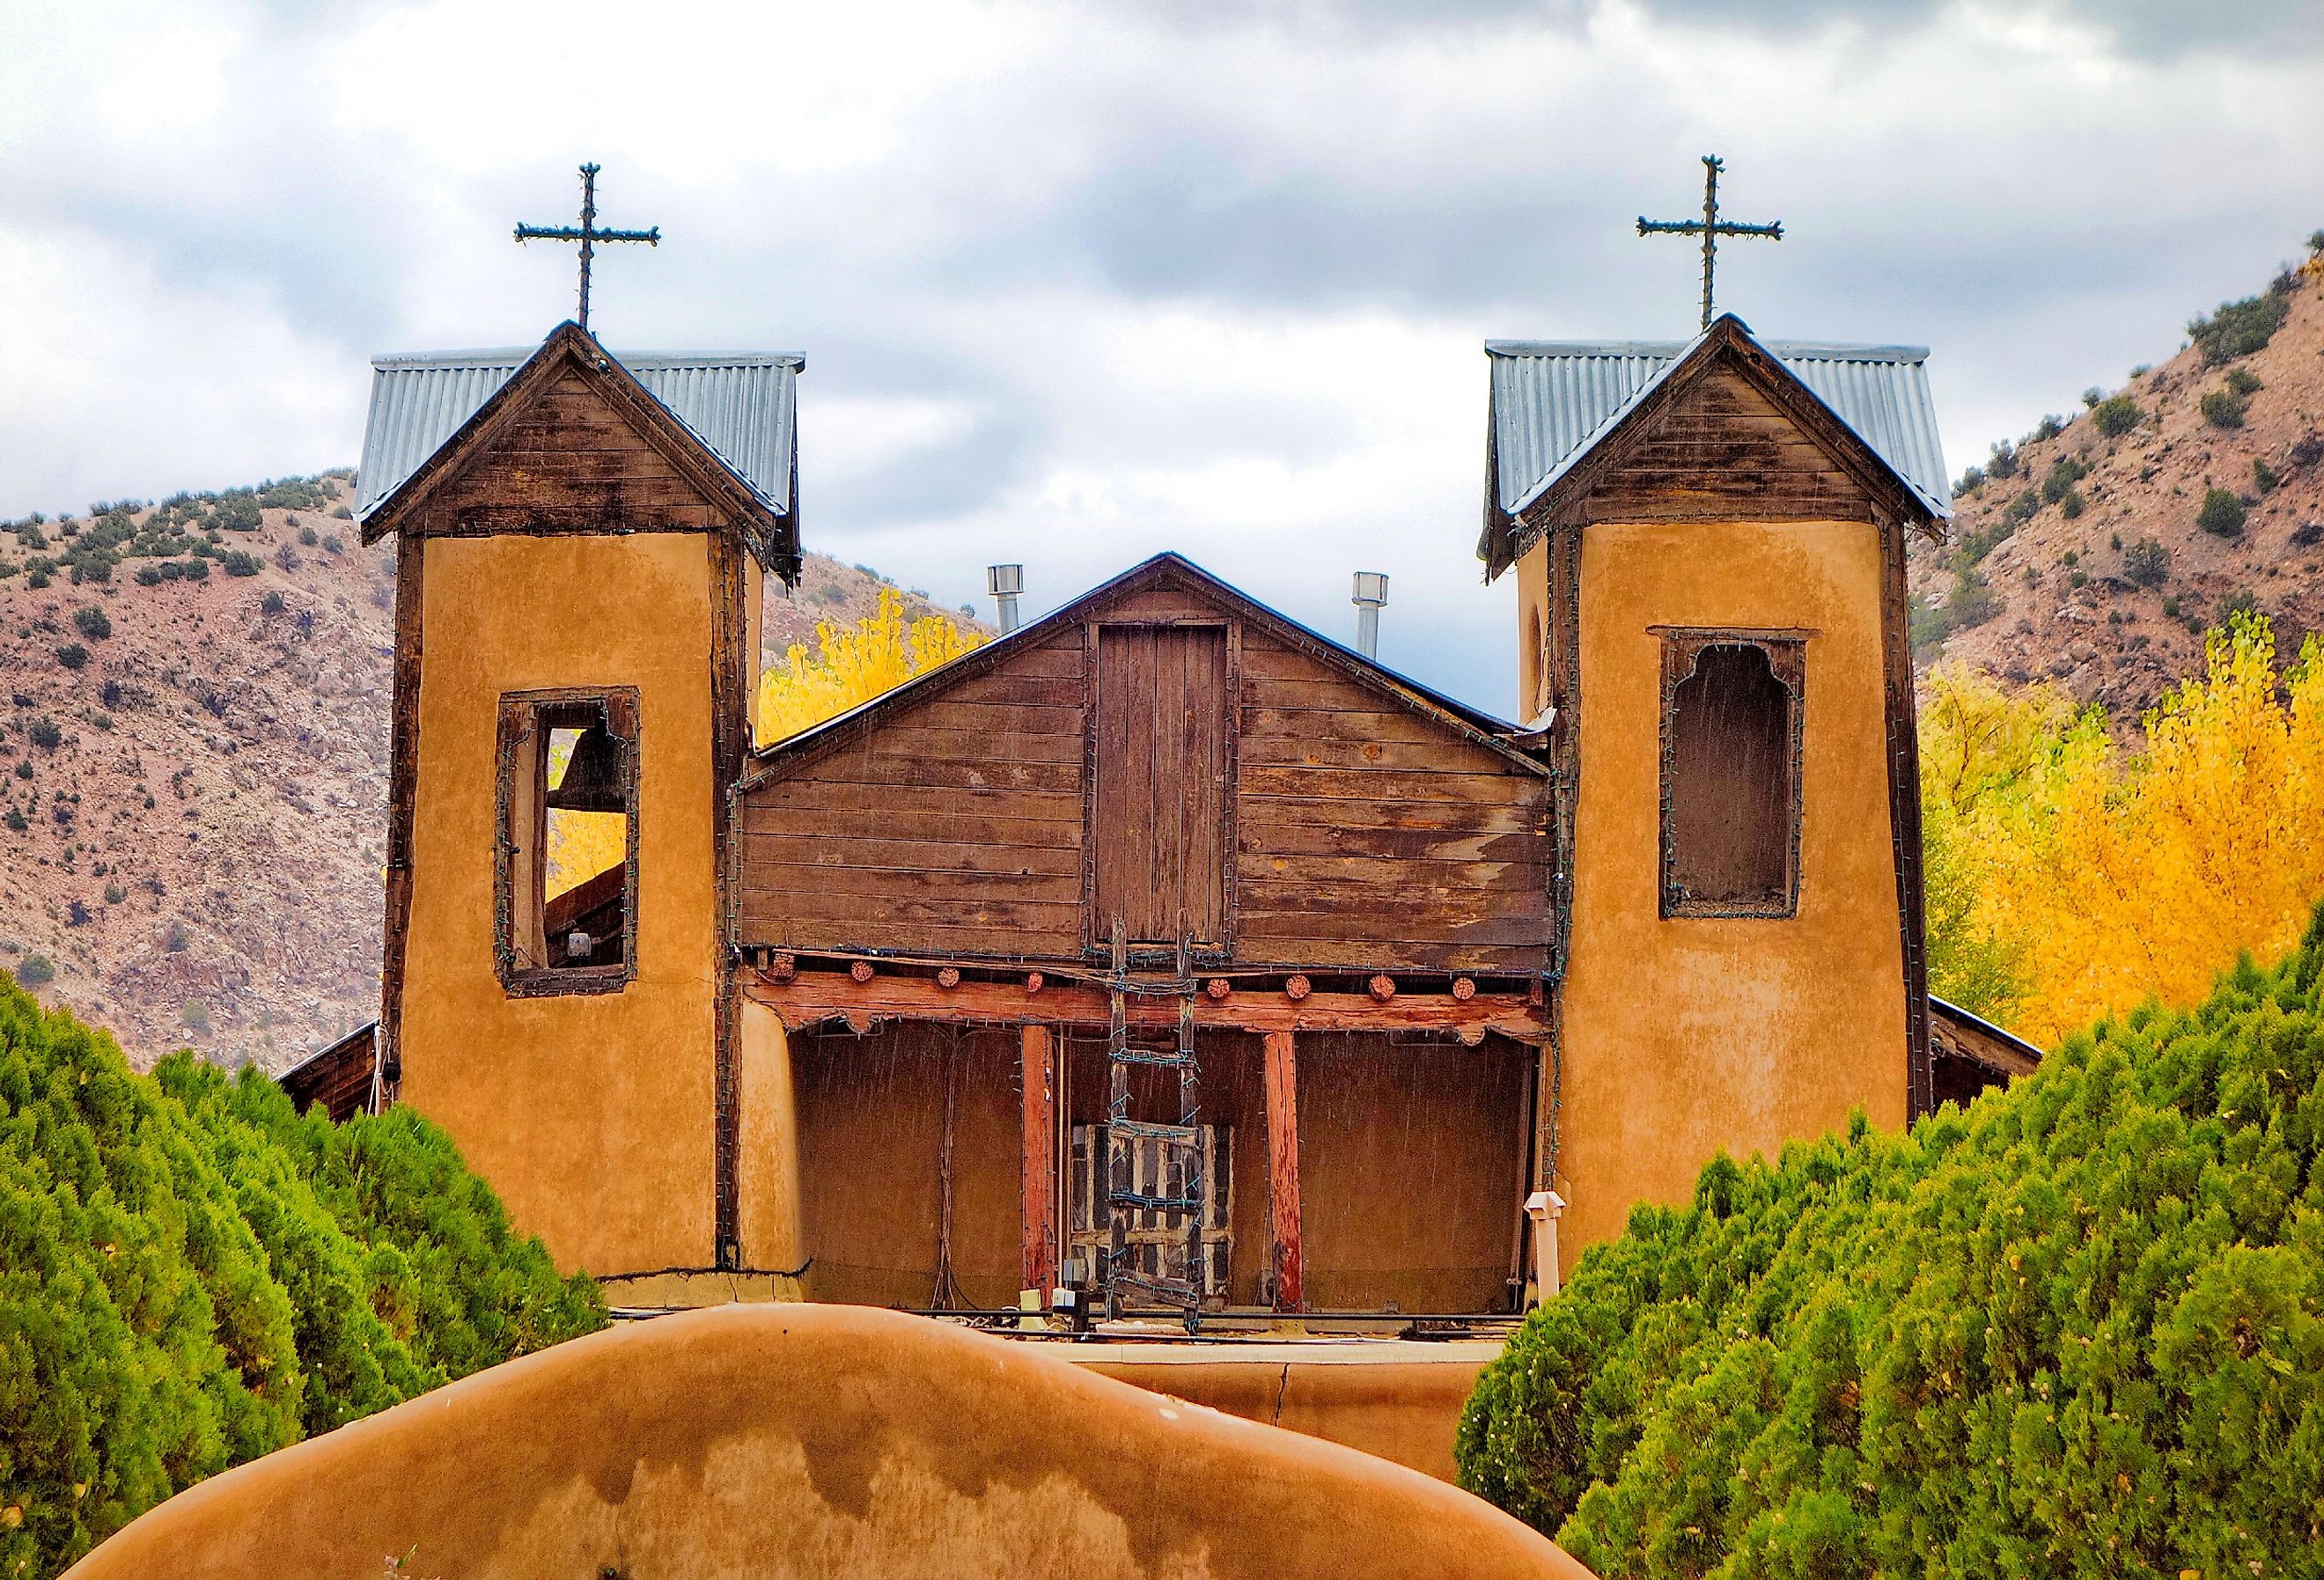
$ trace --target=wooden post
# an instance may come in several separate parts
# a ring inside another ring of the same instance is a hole
[[[1265,1034],[1265,1090],[1269,1164],[1270,1236],[1277,1312],[1297,1312],[1303,1308],[1302,1284],[1301,1217],[1294,1034],[1286,1030]]]
[[[1055,1252],[1056,1188],[1056,1063],[1051,1030],[1043,1024],[1022,1025],[1022,1289],[1039,1291],[1045,1306],[1056,1280]]]

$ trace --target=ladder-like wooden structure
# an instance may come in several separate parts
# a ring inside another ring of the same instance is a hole
[[[1123,925],[1119,918],[1113,924],[1108,1049],[1109,1090],[1105,1164],[1111,1236],[1103,1280],[1108,1318],[1120,1316],[1125,1292],[1179,1308],[1188,1333],[1197,1329],[1204,1295],[1205,1191],[1200,1114],[1200,1086],[1194,1036],[1194,984],[1184,927],[1176,944],[1175,980],[1167,984],[1130,984]],[[1185,1277],[1146,1272],[1131,1265],[1128,1238],[1132,1212],[1181,1213],[1185,1222]],[[1131,992],[1174,992],[1181,1002],[1176,1047],[1167,1050],[1134,1047],[1128,1038],[1126,1000]],[[1130,1069],[1140,1065],[1177,1069],[1179,1101],[1177,1123],[1159,1123],[1130,1120]],[[1131,1152],[1141,1141],[1157,1147],[1176,1162],[1140,1190]]]

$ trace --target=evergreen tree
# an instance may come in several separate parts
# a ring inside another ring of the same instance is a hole
[[[1555,1538],[1603,1575],[1639,1576],[2316,1575],[2324,1564],[2324,913],[2319,908],[2301,947],[2271,972],[2246,959],[2191,1011],[2148,1006],[2070,1039],[2031,1076],[1893,1135],[1868,1128],[1785,1148],[1778,1162],[1714,1160],[1687,1208],[1638,1207],[1622,1238],[1587,1252],[1564,1293],[1535,1313],[1480,1381],[1461,1423],[1462,1483]]]
[[[228,1466],[411,1397],[453,1378],[603,1325],[603,1299],[586,1277],[560,1280],[539,1242],[514,1235],[498,1202],[438,1130],[406,1110],[334,1126],[318,1113],[300,1118],[279,1086],[254,1069],[232,1076],[180,1053],[147,1077],[132,1072],[110,1038],[51,1012],[0,974],[0,1576],[51,1576],[151,1504]]]

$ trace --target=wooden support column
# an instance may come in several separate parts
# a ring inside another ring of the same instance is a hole
[[[1056,1065],[1051,1030],[1047,1026],[1028,1023],[1022,1027],[1022,1289],[1039,1290],[1045,1304],[1056,1280],[1056,1220],[1057,1188],[1056,1133]]]
[[[1296,1312],[1302,1309],[1301,1192],[1299,1179],[1294,1033],[1285,1030],[1268,1032],[1264,1036],[1266,1116],[1269,1166],[1270,1240],[1277,1312]]]

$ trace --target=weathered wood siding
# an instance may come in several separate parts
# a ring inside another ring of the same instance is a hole
[[[1872,520],[1871,504],[1863,489],[1823,448],[1738,372],[1726,367],[1708,374],[1681,397],[1630,456],[1593,490],[1578,513],[1589,521]]]
[[[727,515],[573,370],[567,370],[428,504],[429,531],[453,533],[558,531],[711,530]]]
[[[1554,858],[1550,781],[1269,634],[1247,627],[1241,634],[1234,950],[1240,962],[1529,973],[1547,965]]]
[[[1083,632],[1076,628],[1011,656],[1005,665],[927,690],[928,697],[809,760],[796,772],[752,790],[742,807],[742,940],[779,947],[1055,958],[1078,956],[1083,942],[1085,695]]]
[[[1199,587],[1170,582],[1133,588],[981,670],[922,687],[921,695],[811,748],[744,797],[740,937],[745,945],[807,950],[869,950],[1021,960],[1077,960],[1108,938],[1089,902],[1108,858],[1087,832],[1101,799],[1090,788],[1091,763],[1107,760],[1110,737],[1091,735],[1096,686],[1087,650],[1092,633],[1116,624],[1225,626],[1228,739],[1213,752],[1207,727],[1195,731],[1197,750],[1152,753],[1153,806],[1193,809],[1214,824],[1227,873],[1226,916],[1233,966],[1526,974],[1548,965],[1554,845],[1548,777],[1473,739],[1421,703],[1365,682],[1346,665]],[[1213,791],[1222,758],[1229,796]]]

